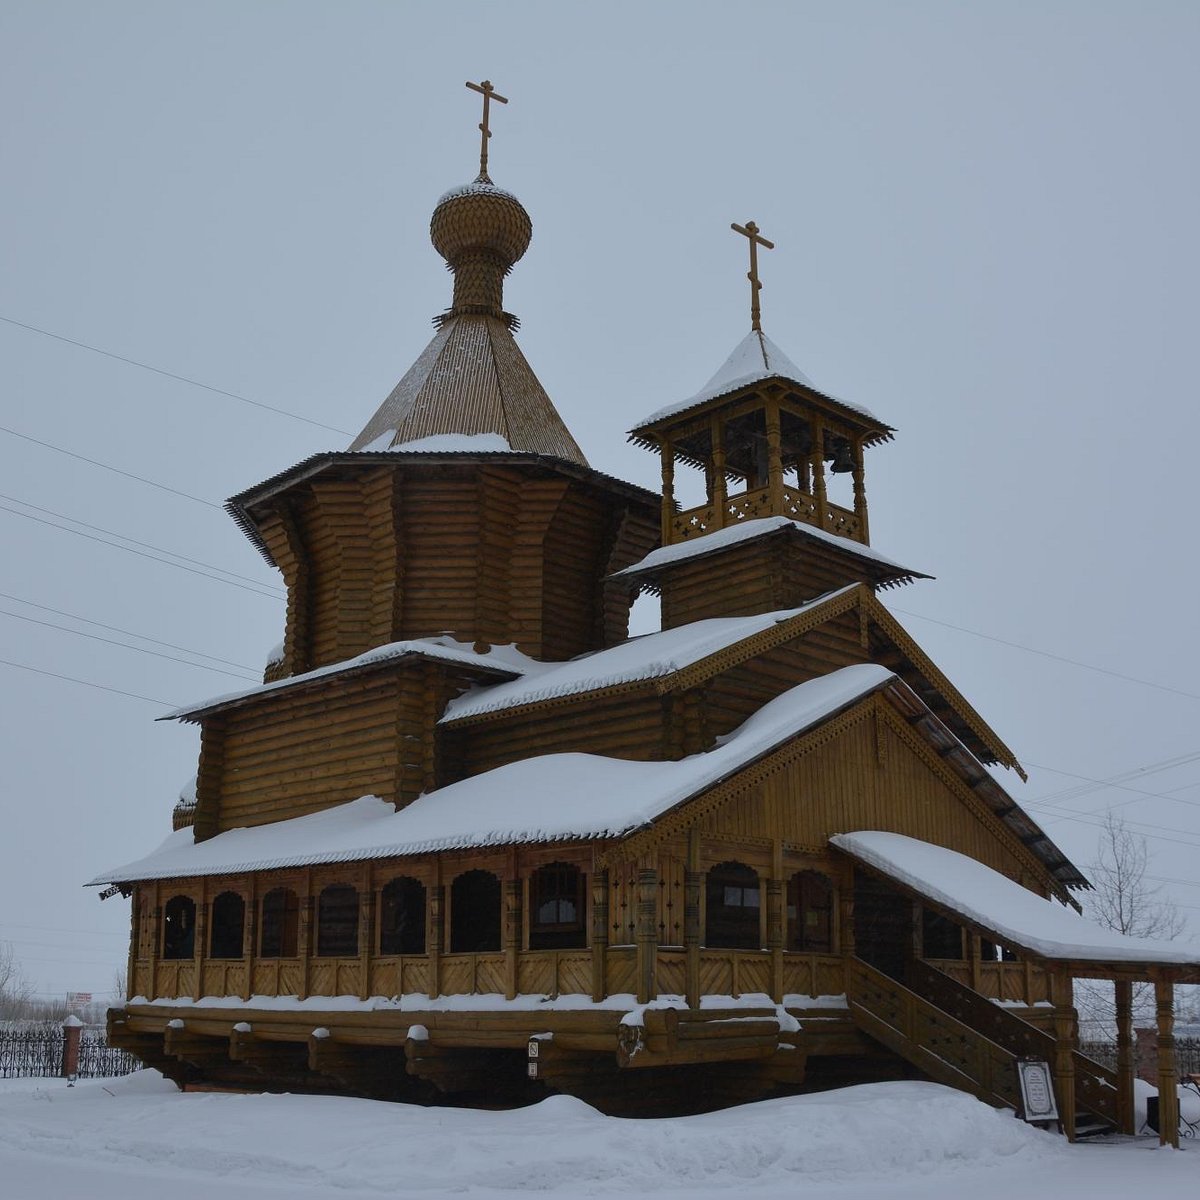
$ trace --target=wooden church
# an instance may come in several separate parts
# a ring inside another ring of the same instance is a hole
[[[109,1038],[181,1084],[317,1090],[425,1101],[519,1103],[557,1089],[621,1114],[695,1111],[777,1093],[883,1078],[927,1077],[1019,1109],[1018,1059],[1049,1062],[1063,1128],[1132,1127],[1131,980],[1156,981],[1162,1078],[1171,1076],[1172,982],[1198,979],[1197,954],[1113,936],[1082,919],[1073,894],[1088,882],[987,769],[1022,771],[1012,753],[876,596],[919,575],[870,546],[865,458],[894,435],[884,420],[812,383],[760,329],[757,250],[771,245],[748,223],[753,327],[706,386],[640,421],[629,437],[661,458],[661,495],[593,470],[517,345],[501,288],[532,239],[529,213],[487,175],[488,103],[503,100],[484,82],[481,174],[437,203],[430,237],[454,274],[453,299],[429,344],[347,450],[320,453],[230,499],[228,511],[288,586],[285,634],[260,686],[170,714],[201,728],[198,782],[174,810],[174,831],[155,852],[94,879],[132,898],[127,1002],[109,1013]],[[1116,980],[1121,1060],[1115,1073],[1078,1054],[1070,980],[1081,975]],[[662,631],[629,638],[629,607],[643,590],[661,597]],[[685,509],[675,499],[676,471],[702,474],[704,502]]]

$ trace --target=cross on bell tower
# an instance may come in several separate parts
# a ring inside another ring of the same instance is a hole
[[[744,226],[731,222],[731,229],[743,235],[749,240],[750,262],[750,269],[747,276],[751,285],[751,322],[753,331],[761,332],[761,313],[759,293],[763,285],[758,276],[758,263],[757,250],[760,245],[767,249],[775,249],[775,244],[760,235],[760,230],[754,221],[750,221]]]
[[[465,86],[483,96],[483,109],[482,120],[478,127],[481,132],[480,171],[478,179],[487,182],[491,182],[488,172],[488,141],[492,135],[489,126],[490,102],[494,100],[507,105],[508,100],[496,92],[491,82],[485,80],[478,84],[467,81]]]

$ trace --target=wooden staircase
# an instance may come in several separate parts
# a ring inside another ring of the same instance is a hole
[[[1056,1043],[1053,1037],[923,962],[909,963],[908,987],[855,957],[847,969],[847,996],[852,1017],[864,1032],[907,1060],[932,1079],[967,1092],[992,1105],[1019,1110],[1020,1100],[1015,1063],[1018,1058],[1033,1057],[1054,1063]],[[1077,1105],[1075,1137],[1092,1136],[1118,1127],[1116,1074],[1076,1051],[1073,1055]]]

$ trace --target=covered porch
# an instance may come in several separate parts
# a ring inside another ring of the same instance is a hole
[[[1174,1050],[1174,986],[1200,981],[1200,947],[1132,938],[1102,928],[1067,906],[1044,898],[972,858],[898,834],[873,831],[836,835],[830,843],[851,860],[862,883],[855,904],[855,965],[848,969],[848,993],[865,1029],[903,1051],[936,1077],[956,1070],[978,1095],[1010,1105],[1015,1094],[1013,1059],[1043,1058],[1050,1062],[1064,1133],[1074,1141],[1077,1111],[1100,1114],[1122,1133],[1135,1134],[1133,984],[1153,983],[1156,1007],[1160,1142],[1179,1145],[1178,1078]],[[1117,1064],[1113,1073],[1080,1054],[1072,985],[1075,979],[1103,979],[1114,983],[1116,1006]],[[964,930],[969,949],[954,960],[941,958],[927,942],[931,929],[930,916]]]

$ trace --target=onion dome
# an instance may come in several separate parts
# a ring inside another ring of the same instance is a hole
[[[449,191],[442,196],[431,218],[430,234],[434,247],[446,261],[455,278],[452,307],[440,319],[467,313],[495,316],[514,323],[503,310],[503,279],[529,247],[532,234],[532,223],[528,213],[515,196],[493,184],[484,173],[474,181]]]

